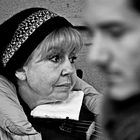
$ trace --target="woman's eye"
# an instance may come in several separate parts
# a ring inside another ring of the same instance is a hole
[[[73,63],[74,63],[77,58],[76,56],[69,58],[70,62]]]
[[[53,57],[49,60],[55,63],[57,63],[61,61],[61,58],[59,56],[55,56]]]

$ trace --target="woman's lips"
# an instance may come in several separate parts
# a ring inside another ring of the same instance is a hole
[[[71,87],[72,84],[70,83],[66,83],[62,84],[56,85],[56,87]]]

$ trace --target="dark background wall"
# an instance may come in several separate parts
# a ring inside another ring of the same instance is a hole
[[[0,23],[1,23],[11,16],[17,12],[26,8],[38,6],[39,7],[44,7],[49,9],[65,17],[76,26],[80,26],[83,25],[82,17],[84,10],[86,0],[0,0]],[[103,74],[99,71],[97,67],[93,66],[92,67],[88,64],[87,60],[88,50],[88,46],[84,46],[81,51],[78,59],[76,63],[76,68],[78,69],[82,69],[83,73],[83,79],[92,85],[98,90],[103,93],[105,89],[105,78]],[[87,39],[87,40],[85,39],[85,41],[91,41]]]

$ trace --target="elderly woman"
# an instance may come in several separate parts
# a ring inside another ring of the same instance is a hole
[[[74,62],[83,44],[80,34],[74,29],[73,25],[64,18],[44,8],[32,8],[21,11],[3,23],[0,27],[1,40],[0,41],[1,46],[0,51],[0,70],[1,74],[0,79],[0,119],[1,139],[31,139],[56,140],[68,138],[67,139],[73,140],[76,138],[71,134],[66,134],[59,129],[61,121],[63,120],[60,111],[57,107],[58,106],[66,111],[69,111],[64,107],[67,106],[75,110],[79,114],[78,109],[80,110],[82,101],[90,111],[96,115],[99,114],[99,106],[101,99],[101,95],[91,86],[77,77]],[[49,107],[58,113],[55,115],[51,116],[48,109]],[[84,101],[83,99],[82,92],[77,92],[82,89],[84,96]],[[47,119],[45,118],[55,118],[53,119]],[[76,91],[73,94],[72,91]]]

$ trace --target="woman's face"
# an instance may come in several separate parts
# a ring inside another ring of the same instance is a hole
[[[24,68],[26,75],[27,82],[31,90],[43,98],[47,98],[49,100],[56,101],[60,101],[64,100],[68,97],[69,93],[73,86],[74,85],[73,76],[75,72],[74,60],[76,59],[76,54],[75,49],[71,50],[72,49],[67,49],[67,47],[52,47],[48,49],[45,58],[41,59],[41,57],[38,52],[39,52],[42,47],[42,45],[46,45],[45,44],[43,41],[39,48],[34,54],[32,59],[31,60],[28,64],[28,65],[24,67]]]

